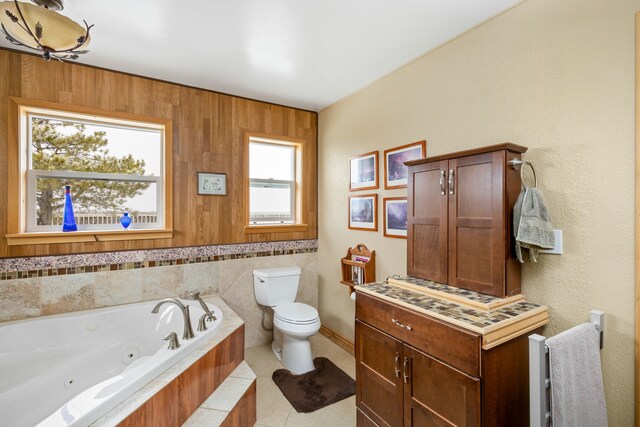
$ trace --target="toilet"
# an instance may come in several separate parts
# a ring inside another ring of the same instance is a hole
[[[315,369],[311,349],[309,338],[318,332],[321,324],[317,310],[313,307],[303,303],[295,302],[301,271],[299,267],[287,267],[285,268],[277,268],[257,269],[253,271],[255,297],[258,304],[272,308],[274,312],[274,339],[272,346],[275,355],[286,369],[296,374],[301,374]]]

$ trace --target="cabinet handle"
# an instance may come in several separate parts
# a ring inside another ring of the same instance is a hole
[[[455,171],[452,169],[450,170],[449,171],[449,183],[448,181],[449,189],[449,193],[450,195],[454,195],[455,193],[455,179],[454,175]]]
[[[396,325],[400,327],[404,328],[410,331],[414,330],[413,329],[411,325],[406,325],[394,318],[392,318],[392,322]]]
[[[406,357],[404,357],[403,368],[403,373],[404,383],[408,383],[409,381],[408,368],[407,370],[409,363],[409,359]]]
[[[400,378],[400,361],[401,357],[399,353],[396,353],[395,360],[395,372],[396,378]]]
[[[440,186],[440,193],[441,195],[445,195],[446,194],[446,190],[445,183],[446,185],[446,180],[445,175],[446,177],[446,171],[442,170],[440,172],[440,182],[439,180]]]

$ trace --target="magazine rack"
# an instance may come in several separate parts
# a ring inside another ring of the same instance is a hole
[[[360,243],[353,247],[348,249],[345,257],[341,259],[341,283],[349,286],[349,293],[354,293],[354,287],[364,283],[375,282],[375,252],[368,249],[364,244]]]

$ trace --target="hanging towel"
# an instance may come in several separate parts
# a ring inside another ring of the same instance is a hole
[[[586,323],[568,330],[546,340],[549,351],[549,359],[551,390],[552,424],[557,427],[607,427],[607,416],[604,395],[599,346],[599,334],[592,323]]]
[[[528,249],[532,262],[537,262],[537,256],[540,249],[553,249],[555,242],[555,238],[549,212],[546,207],[541,193],[535,188],[531,188],[525,187],[521,192],[514,206],[513,220],[514,224],[514,234],[516,241],[516,254],[520,263],[524,262],[522,254],[522,248]]]

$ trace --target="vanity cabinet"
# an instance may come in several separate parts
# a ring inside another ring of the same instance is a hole
[[[464,374],[428,355],[384,333],[361,322],[356,322],[356,348],[358,348],[357,399],[360,408],[377,426],[396,426],[447,425],[474,426],[479,425],[480,391],[480,380]]]
[[[509,161],[520,156],[528,148],[512,144],[502,144],[408,162],[408,233],[407,274],[413,276],[483,293],[502,298],[520,293],[520,266],[515,258],[512,231],[512,210],[521,188],[519,172],[508,166]]]
[[[403,349],[403,343],[391,336],[356,320],[355,335],[355,343],[357,364],[356,381],[356,392],[358,408],[366,414],[379,426],[402,426],[403,411],[397,409],[403,407],[404,403],[403,390],[404,386],[401,374],[401,368]]]
[[[481,335],[359,291],[356,298],[355,348],[356,360],[356,398],[358,426],[492,426],[527,425],[528,419],[527,337],[523,335],[489,350],[483,350]]]
[[[410,346],[404,345],[403,366],[406,366],[404,414],[404,426],[446,426],[450,425],[463,426],[476,426],[480,424],[480,380],[465,374]]]

